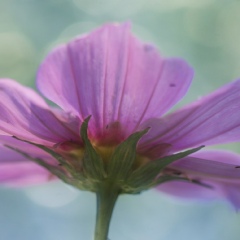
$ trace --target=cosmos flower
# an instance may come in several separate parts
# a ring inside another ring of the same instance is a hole
[[[240,179],[240,156],[226,151],[205,151],[200,149],[205,146],[236,141],[240,141],[240,80],[230,83],[207,96],[175,112],[165,115],[187,93],[193,77],[193,69],[182,59],[162,57],[152,45],[143,43],[131,34],[129,24],[107,24],[89,34],[77,38],[53,50],[42,63],[37,74],[37,87],[42,94],[57,106],[49,106],[42,97],[32,90],[10,79],[0,79],[0,119],[1,147],[0,182],[7,184],[25,185],[58,178],[83,190],[98,191],[102,182],[108,181],[116,185],[118,193],[137,193],[154,186],[161,191],[187,197],[221,197],[229,199],[236,207],[240,207],[240,195],[239,191]]]

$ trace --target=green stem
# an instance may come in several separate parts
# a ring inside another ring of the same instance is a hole
[[[110,222],[113,210],[117,199],[119,194],[119,190],[118,189],[111,186],[111,184],[107,183],[101,188],[96,194],[97,196],[97,213],[96,220],[95,233],[94,240],[108,240],[108,234]]]

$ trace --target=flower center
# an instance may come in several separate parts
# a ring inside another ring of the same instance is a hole
[[[83,165],[83,161],[86,149],[85,148],[82,144],[70,142],[65,142],[57,145],[57,152],[62,155],[67,163],[72,165],[72,166],[76,167],[76,165]],[[118,145],[100,145],[93,143],[92,145],[97,154],[101,157],[101,161],[102,160],[104,165],[104,169],[107,169],[113,155]],[[136,153],[134,163],[133,161],[132,169],[133,171],[146,164],[151,161],[150,158],[145,155],[138,153]]]

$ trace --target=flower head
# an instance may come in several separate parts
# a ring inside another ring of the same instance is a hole
[[[165,115],[186,93],[192,81],[193,70],[184,60],[173,58],[165,58],[159,55],[158,51],[151,45],[143,43],[131,34],[129,24],[108,24],[90,33],[73,40],[53,50],[42,63],[37,74],[37,87],[44,96],[61,108],[51,107],[36,92],[9,79],[1,79],[0,84],[0,130],[2,135],[1,142],[19,153],[2,148],[6,157],[15,158],[20,152],[19,161],[31,167],[36,168],[28,159],[34,161],[64,181],[84,190],[97,191],[99,184],[111,178],[118,186],[119,192],[134,193],[144,190],[162,183],[158,189],[176,194],[186,192],[196,196],[195,188],[211,193],[215,196],[223,196],[228,198],[238,207],[240,203],[240,196],[238,191],[240,172],[240,156],[229,153],[197,151],[203,146],[240,140],[240,80],[233,82],[209,95],[173,113]],[[17,171],[14,167],[6,171],[2,169],[9,164],[3,158],[0,169],[3,181],[8,182],[19,178],[17,174],[11,177],[10,171]],[[23,166],[21,175],[29,173]],[[179,184],[184,186],[175,191]],[[50,179],[43,176],[40,180]],[[46,170],[41,173],[46,177]],[[184,152],[179,152],[187,149],[191,149]]]

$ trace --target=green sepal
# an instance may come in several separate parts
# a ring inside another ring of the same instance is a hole
[[[88,124],[91,116],[89,116],[89,117],[85,119],[81,126],[80,133],[82,139],[85,147],[85,150],[83,158],[83,170],[86,177],[93,179],[100,180],[104,179],[106,177],[106,173],[104,168],[104,164],[102,159],[100,155],[96,152],[89,139],[87,134]]]
[[[185,177],[181,177],[169,175],[164,175],[154,180],[152,183],[136,187],[135,185],[135,187],[128,185],[123,186],[123,192],[129,194],[137,194],[141,193],[141,192],[155,187],[166,182],[173,181],[179,181],[186,182],[198,185],[199,186],[211,189],[213,188],[212,186],[193,179],[190,179]]]
[[[117,146],[109,162],[107,170],[108,171],[108,175],[110,179],[121,180],[125,180],[127,177],[130,171],[131,170],[136,158],[136,147],[138,142],[143,135],[147,133],[149,129],[145,129],[145,130],[137,132],[129,136],[127,139]]]
[[[79,167],[78,165],[77,167],[76,164],[73,166],[66,161],[62,156],[53,150],[47,147],[40,144],[38,144],[24,140],[20,139],[16,137],[13,137],[20,141],[25,142],[32,145],[37,147],[51,155],[54,158],[58,161],[59,165],[64,167],[64,168],[72,173],[74,173],[75,170],[76,172],[76,167],[79,169],[81,169],[81,164],[78,160],[79,164],[78,162]],[[77,161],[75,162],[77,163]],[[79,177],[79,174],[78,175]]]
[[[61,155],[47,147],[42,145],[33,143],[26,141],[24,141],[35,146],[41,149],[49,154],[58,161],[60,166],[64,167],[70,174],[71,172],[71,174],[73,178],[77,178],[79,180],[83,180],[84,178],[83,174],[81,172],[82,170],[81,161],[80,161],[77,159],[74,163],[74,165],[72,164],[61,156]]]
[[[60,179],[64,182],[71,185],[76,187],[82,190],[95,192],[97,190],[97,186],[82,175],[81,173],[72,171],[71,172],[65,171],[69,169],[65,168],[67,167],[63,168],[63,164],[59,164],[59,166],[55,166],[47,163],[42,159],[38,157],[33,157],[27,153],[17,148],[8,145],[4,145],[8,148],[22,155],[26,158],[35,163],[41,166]],[[51,153],[54,153],[54,155],[59,157],[60,155],[41,145],[38,147],[44,150],[49,150],[48,152],[52,155]],[[36,146],[38,146],[38,144],[36,144],[30,143]]]
[[[162,170],[167,166],[172,163],[189,155],[199,150],[205,146],[202,146],[182,152],[161,158],[150,162],[144,165],[133,172],[127,180],[126,182],[127,184],[126,188],[134,189],[138,189],[141,188],[146,190],[147,189],[153,186],[153,185],[160,184],[160,182],[158,183],[155,181],[161,181],[161,178],[158,178]],[[170,176],[175,178],[177,176]]]
[[[146,184],[135,186],[137,185],[132,185],[128,184],[123,186],[123,192],[129,194],[137,194],[147,190],[155,187],[163,183],[170,181],[175,181],[173,180],[189,182],[190,180],[186,178],[176,176],[164,175],[155,180],[154,181],[147,184],[145,183]]]
[[[154,181],[150,186],[150,188],[152,188],[158,186],[160,184],[170,181],[182,181],[191,183],[197,185],[207,188],[211,189],[213,188],[212,186],[205,183],[202,183],[202,182],[195,179],[193,179],[185,177],[181,177],[169,175],[165,175],[161,176]]]

